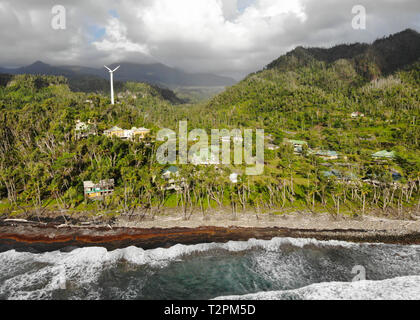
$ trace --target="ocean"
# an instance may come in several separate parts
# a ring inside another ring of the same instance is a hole
[[[187,299],[275,299],[290,300],[313,299],[420,299],[420,246],[373,244],[359,244],[336,241],[320,241],[309,239],[275,238],[267,241],[253,239],[249,241],[191,245],[176,245],[172,247],[148,250],[132,247],[110,251],[97,247],[75,249],[69,252],[58,251],[42,253],[18,252],[14,250],[0,253],[0,299],[35,299],[39,300],[76,299],[182,300]]]

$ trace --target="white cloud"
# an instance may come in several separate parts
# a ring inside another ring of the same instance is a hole
[[[61,4],[67,8],[67,31],[53,31],[50,25],[53,0],[13,1],[0,0],[0,39],[3,45],[0,55],[0,65],[13,65],[26,64],[39,59],[52,63],[100,65],[124,60],[138,62],[153,60],[195,72],[210,72],[242,76],[259,69],[297,45],[331,45],[344,42],[367,41],[410,27],[419,28],[420,1],[414,0],[208,0],[121,0],[117,2],[109,0],[99,2],[92,0],[62,0]],[[365,5],[368,13],[367,31],[356,31],[351,28],[352,15],[351,8],[357,4]],[[98,29],[105,28],[103,37],[92,36],[92,24]],[[119,17],[112,17],[109,10],[115,10]]]
[[[138,43],[133,42],[127,39],[127,28],[122,24],[118,18],[113,17],[108,20],[106,31],[106,38],[100,41],[96,41],[92,43],[98,51],[111,51],[109,52],[121,51],[122,53],[127,52],[136,52],[144,54],[149,55],[148,49],[146,45],[142,45]]]
[[[125,22],[128,27],[130,36],[158,60],[174,65],[178,63],[181,67],[196,71],[211,71],[215,60],[221,60],[221,71],[229,65],[235,68],[242,68],[247,63],[237,56],[245,54],[250,57],[265,47],[264,42],[270,40],[274,33],[278,33],[285,29],[284,24],[291,17],[301,21],[305,20],[306,16],[299,1],[257,0],[239,14],[237,0],[163,0],[145,1],[138,3],[128,0],[121,2],[127,11],[121,11],[121,20]],[[118,40],[110,34],[103,42],[108,48],[112,43],[116,47],[121,47],[128,39]],[[106,29],[113,30],[114,26],[110,23]],[[206,57],[209,64],[203,64]],[[175,64],[173,58],[177,58]]]

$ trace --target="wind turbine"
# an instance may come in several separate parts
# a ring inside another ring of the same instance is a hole
[[[106,66],[104,66],[105,68],[109,70],[110,76],[111,93],[111,104],[114,105],[114,96],[113,79],[113,73],[119,69],[121,67],[119,66],[113,70],[112,70]]]

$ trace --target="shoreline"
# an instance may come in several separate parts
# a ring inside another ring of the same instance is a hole
[[[145,221],[134,221],[126,217],[120,217],[111,225],[103,224],[95,226],[87,225],[61,225],[54,223],[41,224],[33,221],[0,220],[0,252],[14,249],[18,251],[27,251],[36,253],[60,250],[67,251],[82,247],[104,247],[109,250],[113,250],[133,246],[139,247],[144,249],[167,248],[177,244],[190,245],[202,243],[237,241],[247,241],[251,239],[269,240],[278,237],[303,238],[311,238],[324,241],[333,240],[362,243],[378,243],[412,245],[420,245],[420,219],[412,221],[408,220],[394,220],[369,216],[358,219],[342,218],[333,220],[329,215],[291,214],[280,216],[265,216],[258,219],[248,214],[240,214],[234,222],[225,213],[205,219],[196,216],[187,221],[183,220],[181,215],[159,216],[155,220]]]

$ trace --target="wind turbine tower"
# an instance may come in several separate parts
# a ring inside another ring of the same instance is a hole
[[[113,73],[119,69],[121,67],[119,66],[113,70],[112,70],[106,66],[104,66],[105,68],[109,70],[110,76],[111,93],[111,103],[112,105],[116,104],[114,102],[114,96],[113,79]]]

